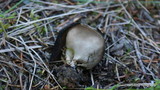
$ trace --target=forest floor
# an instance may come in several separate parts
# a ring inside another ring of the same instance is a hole
[[[159,88],[160,80],[160,1],[146,0],[77,0],[0,0],[0,90],[48,90],[71,89],[76,89],[74,90],[83,89],[89,90],[98,89],[108,89],[113,90],[128,89],[144,89],[152,87],[152,88],[148,90],[154,90],[153,88]],[[65,59],[61,60],[53,61],[53,65],[52,69],[49,69],[49,59],[51,55],[51,47],[53,46],[59,31],[68,24],[74,22],[72,21],[76,20],[82,24],[87,25],[101,32],[105,40],[105,53],[102,60],[97,66],[92,69],[93,79],[95,83],[92,87],[92,85],[89,70],[84,70],[81,75],[74,71],[70,68],[63,65]]]

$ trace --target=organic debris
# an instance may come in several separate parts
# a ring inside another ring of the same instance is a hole
[[[17,89],[26,90],[33,90],[37,89],[50,90],[64,89],[69,87],[74,88],[86,88],[91,86],[90,74],[85,74],[86,71],[81,73],[76,71],[71,68],[64,66],[63,60],[53,61],[53,70],[49,69],[49,58],[51,54],[50,50],[52,46],[53,46],[59,31],[65,25],[72,19],[74,21],[76,16],[82,24],[84,24],[96,29],[103,34],[105,41],[105,52],[103,60],[92,70],[93,78],[95,85],[92,87],[99,89],[108,89],[114,86],[118,85],[117,88],[122,89],[126,89],[132,87],[137,89],[150,87],[156,85],[155,81],[160,79],[160,5],[159,1],[149,0],[80,0],[0,0],[1,9],[0,10],[0,59],[0,89],[13,90]],[[66,82],[62,83],[64,79]],[[81,83],[79,82],[86,82],[87,83]],[[82,79],[86,77],[88,79]],[[74,82],[70,83],[70,80]],[[58,73],[53,73],[56,71]],[[73,73],[68,73],[70,71]]]

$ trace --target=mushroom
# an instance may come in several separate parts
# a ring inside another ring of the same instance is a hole
[[[90,70],[92,85],[94,85],[93,75],[92,72],[92,68],[97,65],[102,58],[104,53],[104,40],[101,34],[89,27],[88,26],[76,23],[74,23],[62,29],[59,33],[52,50],[52,54],[50,58],[50,66],[53,66],[52,61],[59,60],[62,54],[63,50],[62,50],[65,45],[66,49],[65,54],[66,62],[67,64],[74,68],[78,66],[80,66]],[[50,67],[51,69],[53,68],[51,67]]]
[[[65,52],[66,59],[66,63],[70,65],[72,67],[80,66],[85,68],[87,69],[91,69],[96,65],[97,65],[102,58],[104,51],[104,40],[101,34],[100,34],[96,31],[89,27],[85,25],[84,25],[79,24],[75,26],[71,28],[70,28],[66,36],[66,54]]]

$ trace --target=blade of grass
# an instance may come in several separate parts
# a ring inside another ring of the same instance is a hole
[[[17,8],[17,6],[21,4],[24,0],[22,0],[17,3],[12,7],[8,10],[6,11],[2,14],[0,14],[0,16],[5,16],[5,14],[9,13],[11,11],[16,8]]]

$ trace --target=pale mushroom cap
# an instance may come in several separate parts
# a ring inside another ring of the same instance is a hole
[[[93,68],[102,58],[104,50],[104,40],[102,36],[96,31],[86,26],[82,25],[78,25],[70,29],[67,35],[66,40],[66,48],[67,46],[66,52],[66,56],[67,64],[71,65],[72,67],[77,66],[81,66],[86,68],[89,69]]]

